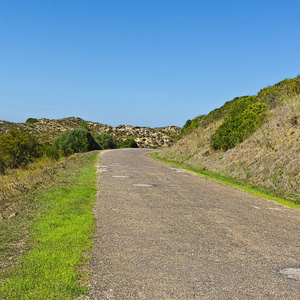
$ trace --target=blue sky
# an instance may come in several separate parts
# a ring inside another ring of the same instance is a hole
[[[0,119],[15,122],[25,122],[28,117],[55,119],[72,116],[115,126],[120,124],[151,127],[172,125],[183,126],[186,120],[211,111],[237,96],[256,94],[260,89],[285,79],[296,77],[300,72],[299,50],[300,46],[299,16],[300,10],[300,1],[252,0],[193,1],[187,0],[0,0]]]

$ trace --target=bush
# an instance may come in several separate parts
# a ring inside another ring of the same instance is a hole
[[[26,121],[27,124],[37,123],[38,121],[38,119],[34,118],[28,118]]]
[[[27,132],[23,130],[17,130],[15,129],[10,131],[7,135],[0,136],[0,168],[3,174],[5,168],[17,168],[21,166],[25,166],[35,159],[42,156],[44,152],[44,147],[37,141],[36,137]]]
[[[87,122],[86,121],[82,121],[79,128],[81,129],[85,129],[89,131],[91,131],[91,130],[88,126]]]
[[[200,126],[203,128],[207,128],[210,124],[219,120],[223,118],[226,114],[230,107],[242,99],[249,97],[250,96],[244,96],[242,97],[237,97],[230,101],[227,101],[223,106],[212,111],[209,114],[205,115],[201,115],[196,117],[192,120],[187,120],[180,133],[177,137],[177,140],[182,138],[182,137],[191,133],[195,129],[199,127]]]
[[[103,133],[105,134],[101,134],[94,136],[95,141],[97,142],[102,149],[113,149],[117,148],[117,144],[115,138],[109,134],[107,133]]]
[[[224,122],[220,125],[216,131],[211,137],[211,145],[213,149],[218,149],[227,150],[234,147],[241,142],[255,131],[259,127],[263,124],[262,123],[266,116],[267,105],[263,103],[255,102],[255,97],[251,96],[251,97],[242,98],[231,107],[225,117]]]
[[[117,146],[117,148],[139,148],[137,144],[134,139],[127,139],[123,141],[120,141]]]
[[[101,147],[98,145],[89,131],[85,129],[74,129],[76,130],[67,131],[63,133],[57,138],[53,142],[51,151],[56,151],[62,155],[66,156],[70,155],[74,153],[79,153],[86,152],[94,150],[101,150]]]

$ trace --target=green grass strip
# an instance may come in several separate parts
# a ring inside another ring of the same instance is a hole
[[[206,171],[201,171],[175,162],[166,160],[159,157],[159,152],[154,152],[149,154],[148,155],[152,158],[165,163],[192,173],[201,176],[215,181],[219,183],[227,185],[247,192],[255,195],[261,197],[278,202],[285,205],[293,208],[300,209],[300,205],[293,202],[289,201],[270,195],[267,190],[257,186],[250,185],[244,182],[234,179],[230,177],[215,173],[210,172],[205,170]]]
[[[53,187],[43,191],[37,195],[40,206],[39,215],[33,218],[30,228],[31,251],[25,255],[9,277],[0,288],[0,299],[70,299],[88,292],[88,288],[79,284],[81,274],[78,267],[88,260],[83,255],[89,253],[93,242],[93,235],[95,224],[92,209],[96,195],[96,168],[95,164],[98,156],[98,151],[82,158],[74,158],[82,160],[80,168],[66,171],[60,181],[69,180],[68,184],[61,185],[57,184]]]

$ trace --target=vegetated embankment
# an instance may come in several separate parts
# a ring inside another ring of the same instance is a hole
[[[259,186],[272,195],[277,196],[296,203],[300,204],[300,77],[292,79],[287,79],[267,88],[261,90],[256,96],[236,98],[227,102],[221,107],[204,116],[200,116],[192,120],[188,120],[181,133],[181,139],[170,148],[157,155],[162,159],[168,160],[199,171],[215,173],[233,178],[249,185]]]
[[[81,283],[88,274],[85,265],[89,258],[89,254],[93,241],[93,234],[95,226],[92,209],[96,196],[97,187],[96,163],[98,156],[98,151],[81,154],[75,154],[66,158],[62,158],[57,162],[49,160],[38,161],[28,169],[9,170],[8,174],[0,175],[0,179],[6,178],[6,188],[0,192],[0,210],[2,218],[0,222],[0,299],[70,299],[88,292],[88,288]],[[8,189],[10,181],[12,188]]]

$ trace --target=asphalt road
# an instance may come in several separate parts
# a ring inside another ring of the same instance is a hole
[[[99,193],[94,209],[97,227],[90,265],[91,271],[91,292],[85,299],[300,299],[300,271],[288,269],[300,267],[300,247],[299,238],[300,210],[288,208],[279,204],[177,169],[145,156],[152,150],[132,149],[110,150],[101,152],[98,171],[99,175]],[[282,274],[286,269],[294,279]]]

